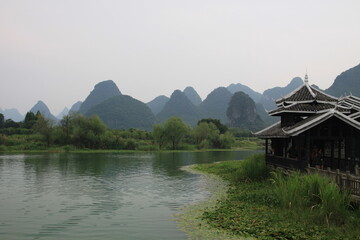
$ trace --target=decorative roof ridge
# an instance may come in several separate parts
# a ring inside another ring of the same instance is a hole
[[[360,103],[360,98],[356,96],[352,95],[348,95],[346,96],[345,96],[339,99],[342,99],[340,100],[347,99],[352,99],[356,101],[359,101]]]
[[[308,81],[305,81],[305,85],[309,92],[311,94],[313,98],[316,98],[317,94],[313,92],[311,87],[309,85]]]
[[[349,107],[358,111],[360,111],[360,98],[359,98],[352,96],[348,96],[341,98],[338,102],[339,105],[343,105],[344,107],[344,105],[349,106]]]
[[[293,102],[293,103],[286,106],[284,106],[282,107],[286,109],[292,107],[298,104],[297,102]]]
[[[344,114],[336,110],[335,109],[334,115],[336,115],[346,121],[350,121],[348,123],[354,127],[360,130],[360,122],[359,122]]]
[[[314,101],[308,102],[302,101],[304,102],[292,102],[292,104],[286,106],[282,106],[286,109],[287,108],[289,108],[296,105],[301,104],[307,103],[311,103],[315,102],[323,104],[329,104],[334,106],[335,108],[338,107],[338,104],[333,102],[323,101]],[[346,108],[345,106],[344,108]],[[348,109],[350,109],[349,107]]]
[[[341,105],[341,103],[337,102],[329,102],[329,104],[331,104],[335,106],[334,110],[335,108],[335,110],[339,108],[341,108],[349,110],[353,109],[353,105],[350,106],[352,107],[349,107]]]
[[[318,93],[320,93],[326,96],[335,100],[336,100],[340,99],[336,97],[328,94],[322,91],[311,86],[309,86],[311,89]]]
[[[311,103],[315,101],[313,100],[307,100],[303,101],[287,101],[281,102],[281,104],[282,106],[284,102],[291,104],[289,105],[296,103]]]
[[[313,100],[297,101],[285,101],[285,102],[290,104],[291,105],[295,103],[302,104],[308,103],[312,103],[316,102],[317,103],[326,104],[326,103],[335,105],[337,103],[334,101],[329,101],[323,100],[313,99]],[[284,102],[282,102],[278,105],[283,105]]]
[[[350,96],[348,96],[355,99],[359,101],[360,103],[360,98],[356,96],[352,95]]]
[[[358,118],[356,117],[360,117],[360,112],[356,112],[347,116],[353,119]]]
[[[283,109],[279,111],[268,114],[271,116],[276,116],[281,113],[295,113],[300,114],[298,113],[305,114],[312,114],[313,116],[318,114],[322,114],[328,112],[334,108],[319,110],[301,110],[303,111],[295,110],[289,110]],[[345,109],[348,110],[350,109]],[[347,113],[349,113],[348,111]]]

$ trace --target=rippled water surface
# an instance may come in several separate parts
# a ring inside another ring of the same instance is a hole
[[[180,170],[182,166],[192,164],[228,160],[242,159],[252,154],[251,150],[232,152],[163,153],[126,153],[106,154],[102,153],[80,154],[65,153],[55,154],[0,155],[0,239],[103,239],[187,239],[187,235],[178,229],[174,217],[181,207],[198,202],[205,198],[208,194],[204,189],[204,182],[199,176]]]

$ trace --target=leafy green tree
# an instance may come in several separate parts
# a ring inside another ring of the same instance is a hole
[[[125,140],[121,137],[121,133],[120,130],[108,130],[103,134],[102,133],[100,141],[101,145],[101,148],[108,149],[125,149]]]
[[[102,134],[104,134],[107,128],[106,126],[96,114],[89,119],[89,127],[90,129],[94,134],[98,139]]]
[[[3,114],[1,112],[0,114],[0,129],[3,128],[4,128],[5,124],[5,119]]]
[[[88,128],[88,118],[83,115],[79,114],[75,114],[71,122],[72,126],[71,137],[71,142],[75,145],[79,147],[88,147],[90,144],[88,140],[88,136],[87,132]]]
[[[188,133],[190,129],[189,126],[184,123],[180,118],[176,117],[170,117],[164,124],[164,130],[166,138],[171,144],[173,150],[178,148],[182,140]]]
[[[4,124],[4,128],[20,128],[20,124],[16,122],[11,119],[6,119]]]
[[[157,124],[153,126],[153,132],[152,132],[154,140],[156,141],[159,146],[160,151],[164,146],[165,146],[167,142],[167,138],[166,136],[164,127],[158,124]]]
[[[65,139],[65,135],[62,130],[61,126],[54,126],[53,130],[51,134],[51,143],[58,145],[64,145],[68,144]]]
[[[228,127],[226,125],[222,124],[220,120],[211,118],[205,118],[207,119],[202,119],[199,121],[198,122],[198,126],[201,123],[205,122],[206,123],[211,123],[215,125],[219,131],[220,134],[223,134],[228,131]]]
[[[102,135],[106,132],[107,128],[103,122],[101,121],[99,117],[95,115],[90,118],[88,118],[83,115],[75,114],[70,121],[71,127],[71,140],[73,144],[80,147],[95,148],[100,148],[101,146],[100,142],[102,138]]]
[[[5,145],[6,141],[7,141],[7,136],[6,136],[2,134],[0,134],[0,145]]]
[[[24,120],[22,126],[24,128],[31,129],[33,127],[37,120],[37,116],[32,112],[27,112]]]
[[[202,122],[201,122],[194,128],[193,132],[193,136],[195,139],[200,148],[209,148],[207,147],[222,149],[226,149],[231,148],[232,145],[235,140],[232,134],[228,132],[223,133],[225,134],[220,134],[220,132],[216,125],[212,122],[208,122],[204,121]]]
[[[54,121],[53,120],[44,118],[41,114],[37,116],[37,119],[35,125],[34,123],[33,129],[44,137],[44,139],[48,147],[50,146],[53,129],[54,125]]]
[[[203,141],[205,140],[209,140],[209,141],[216,138],[219,134],[219,130],[218,129],[214,124],[210,122],[210,123],[205,122],[201,122],[194,128],[193,133],[193,135],[197,144],[199,144]]]
[[[37,119],[39,117],[42,116],[41,112],[39,111],[38,110],[36,114],[35,115]]]
[[[235,142],[235,138],[234,137],[231,133],[227,132],[225,134],[221,134],[220,137],[220,148],[225,149],[230,149],[234,142]]]
[[[61,121],[60,120],[60,125],[63,133],[64,133],[65,138],[64,142],[66,143],[64,144],[69,144],[70,140],[71,126],[71,116],[69,115],[65,115]]]

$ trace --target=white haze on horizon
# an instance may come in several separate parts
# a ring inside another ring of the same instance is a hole
[[[315,84],[324,89],[329,88],[339,73],[360,64],[360,1],[350,0],[287,1],[283,0],[268,1],[260,0],[181,0],[176,1],[160,0],[147,1],[143,0],[126,1],[122,0],[69,0],[59,1],[37,0],[1,0],[0,8],[0,109],[17,108],[23,115],[39,100],[45,102],[51,111],[55,115],[79,100],[83,101],[98,82],[110,79],[115,82],[123,94],[129,95],[146,103],[160,95],[170,96],[174,90],[192,86],[203,99],[214,89],[221,86],[226,87],[232,83],[241,83],[260,93],[269,88],[287,85],[291,79],[298,76],[303,78],[307,70],[311,84]]]

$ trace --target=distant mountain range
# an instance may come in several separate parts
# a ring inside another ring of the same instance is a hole
[[[202,101],[201,97],[198,94],[193,87],[186,87],[183,92],[188,99],[196,106],[200,105]]]
[[[116,129],[123,129],[136,128],[140,129],[151,130],[153,125],[155,122],[155,117],[148,106],[142,102],[131,97],[126,95],[118,95],[110,98],[92,107],[84,114],[88,116],[98,115],[102,120],[109,128]]]
[[[240,91],[245,93],[250,97],[256,102],[260,102],[263,96],[259,93],[253,90],[247,86],[243,85],[239,83],[235,84],[232,84],[227,87],[228,90],[233,94]]]
[[[112,97],[121,95],[120,91],[116,85],[112,80],[106,80],[96,84],[94,88],[85,100],[81,105],[78,112],[84,114],[92,107],[95,106]]]
[[[287,86],[283,87],[276,87],[269,89],[268,89],[263,92],[261,100],[259,101],[264,107],[268,111],[273,109],[276,108],[275,100],[276,100],[290,93],[299,87],[303,84],[303,80],[299,77],[294,77]]]
[[[57,119],[61,119],[65,116],[69,114],[69,109],[66,107],[57,115],[56,116]]]
[[[95,85],[94,89],[80,106],[79,112],[87,116],[98,115],[109,128],[118,129],[125,129],[134,128],[150,130],[155,122],[155,117],[149,107],[144,103],[129,96],[122,95],[116,84],[111,80],[106,80]]]
[[[219,119],[221,122],[226,123],[228,122],[226,114],[227,108],[229,103],[232,96],[232,94],[227,88],[223,87],[219,87],[212,91],[200,105],[199,108],[202,118],[210,118]]]
[[[24,120],[24,116],[20,114],[18,110],[13,108],[11,109],[6,109],[2,110],[0,107],[0,113],[2,113],[4,115],[5,119],[11,119],[17,122],[23,121]]]
[[[57,122],[58,120],[50,111],[46,104],[40,100],[30,109],[30,112],[33,112],[35,115],[38,111],[46,118],[51,119]]]
[[[214,89],[203,101],[194,88],[189,86],[182,91],[176,89],[170,97],[161,95],[146,104],[129,96],[123,95],[116,85],[111,79],[97,83],[84,102],[78,101],[68,110],[66,107],[56,118],[50,111],[44,102],[38,101],[30,111],[35,113],[39,111],[46,117],[56,120],[69,113],[76,112],[89,116],[96,114],[101,118],[108,127],[118,129],[136,128],[147,129],[151,129],[154,123],[160,123],[172,116],[177,116],[181,118],[190,125],[194,125],[202,118],[213,118],[221,120],[225,124],[232,125],[239,122],[237,117],[239,113],[232,108],[232,115],[226,115],[231,99],[237,92],[242,92],[246,95],[236,95],[241,99],[251,105],[251,109],[245,110],[251,114],[255,111],[257,115],[241,116],[239,119],[251,119],[268,124],[272,123],[277,120],[266,113],[276,107],[274,101],[290,93],[303,84],[303,80],[299,77],[295,77],[284,87],[276,87],[265,90],[262,94],[253,90],[247,86],[238,83],[229,85],[228,87],[221,87]],[[360,64],[340,74],[329,88],[325,90],[328,94],[333,95],[338,97],[351,94],[360,97]],[[25,118],[15,109],[0,110],[0,113],[4,114],[6,119],[10,118],[16,121],[21,121]],[[249,103],[247,96],[255,103]],[[239,100],[237,100],[238,107],[239,105]]]
[[[82,103],[84,102],[80,101],[77,101],[77,102],[73,104],[69,111],[69,113],[76,112],[78,112]]]
[[[195,106],[184,93],[179,90],[175,90],[172,94],[169,100],[165,105],[161,111],[156,115],[158,122],[163,122],[167,119],[173,116],[177,116],[182,118],[183,120],[189,124],[194,125],[195,125],[199,118],[200,117],[198,109]]]
[[[151,101],[147,103],[147,105],[155,115],[159,113],[164,107],[167,102],[168,102],[170,98],[163,95],[157,97]]]

